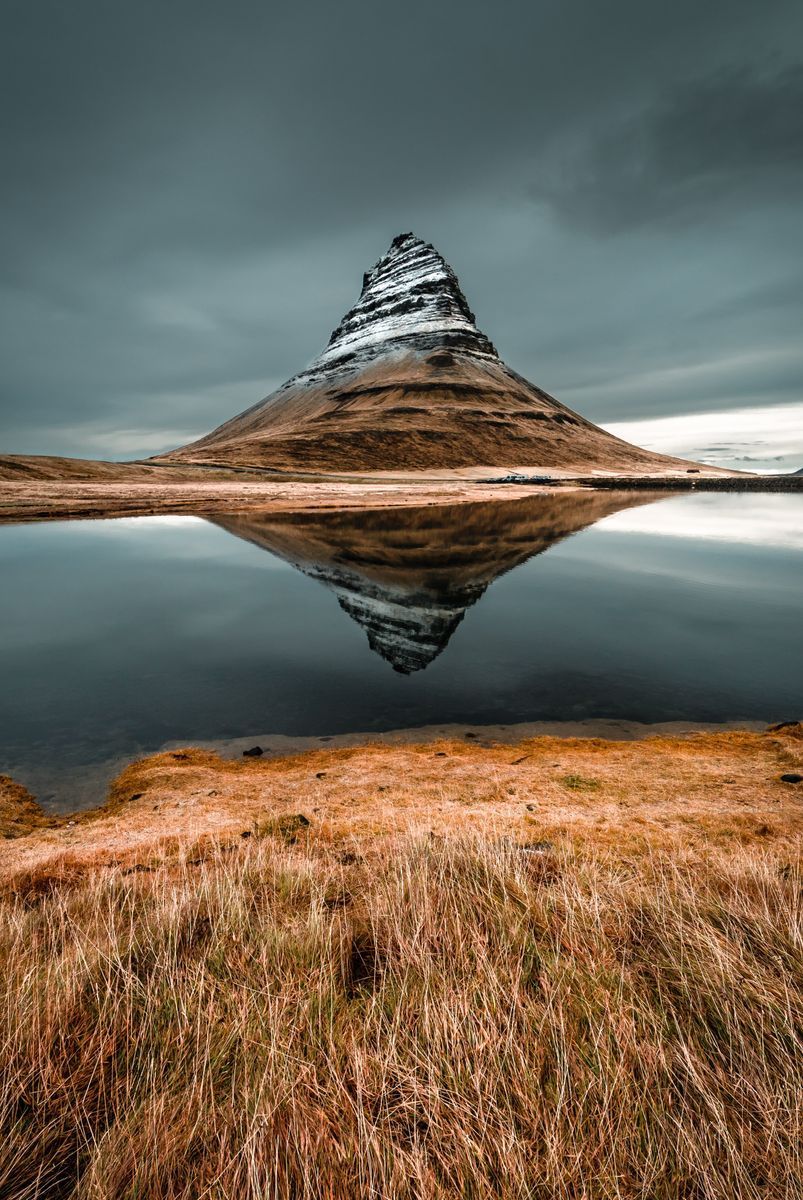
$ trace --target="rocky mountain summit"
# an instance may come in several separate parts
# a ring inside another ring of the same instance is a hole
[[[384,354],[411,348],[419,350],[456,350],[486,359],[498,360],[497,352],[488,338],[480,332],[455,274],[434,247],[407,233],[395,237],[388,251],[364,277],[361,296],[334,331],[325,350],[298,378],[311,380],[368,365],[379,349]]]
[[[342,319],[322,353],[275,392],[199,440],[154,461],[311,471],[413,470],[486,466],[554,468],[587,472],[597,469],[639,473],[686,469],[687,463],[641,450],[598,428],[507,367],[486,335],[480,331],[453,270],[432,246],[407,232],[395,238],[382,258],[364,276],[360,298]]]

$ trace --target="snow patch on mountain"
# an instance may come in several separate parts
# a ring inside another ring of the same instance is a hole
[[[376,356],[413,349],[427,351],[441,348],[497,361],[498,355],[491,341],[479,330],[454,272],[432,245],[408,233],[395,238],[386,254],[364,275],[361,296],[333,332],[326,348],[307,368],[289,382],[318,382],[332,374],[360,369]]]

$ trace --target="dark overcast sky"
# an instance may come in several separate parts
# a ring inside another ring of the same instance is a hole
[[[803,9],[798,0],[562,0],[267,3],[197,0],[4,0],[0,55],[0,122],[3,126],[0,237],[0,451],[121,457],[152,453],[200,434],[270,391],[315,355],[359,291],[361,277],[397,232],[410,230],[435,243],[457,272],[479,321],[509,364],[598,422],[799,402],[803,369]]]

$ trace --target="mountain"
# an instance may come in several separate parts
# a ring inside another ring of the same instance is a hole
[[[637,448],[598,428],[507,367],[486,335],[479,330],[455,274],[434,247],[409,233],[395,237],[388,251],[364,277],[361,295],[333,332],[326,348],[309,366],[263,400],[204,437],[154,461],[234,465],[306,471],[411,470],[481,466],[558,468],[586,473],[594,469],[630,472],[684,470],[689,464]]]
[[[469,607],[477,602],[494,579],[610,513],[655,500],[660,494],[578,491],[535,496],[513,501],[492,501],[369,510],[307,511],[207,518],[220,527],[279,557],[332,590],[342,609],[366,631],[370,647],[401,673],[409,674],[428,666],[444,649]]]

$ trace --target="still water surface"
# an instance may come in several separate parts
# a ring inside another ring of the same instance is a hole
[[[168,517],[0,526],[0,772],[12,774],[52,807],[69,808],[99,800],[106,779],[85,766],[152,751],[167,743],[268,734],[321,735],[453,722],[482,723],[605,717],[646,721],[792,718],[803,711],[803,495],[696,495],[662,498],[604,493],[366,514],[247,515],[222,518]]]

